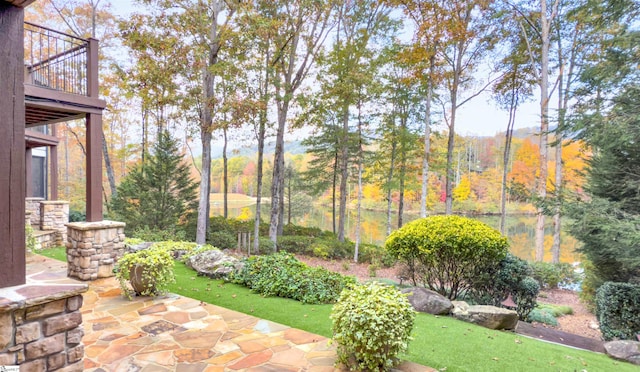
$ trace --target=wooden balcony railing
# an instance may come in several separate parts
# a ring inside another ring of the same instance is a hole
[[[92,87],[94,78],[97,88],[97,61],[90,61],[93,54],[91,50],[95,45],[95,54],[97,58],[97,41],[84,39],[25,21],[24,27],[25,69],[25,83],[37,86],[79,95],[92,96]]]

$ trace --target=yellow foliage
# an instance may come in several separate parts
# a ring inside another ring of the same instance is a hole
[[[468,176],[463,176],[458,185],[454,188],[453,193],[453,197],[455,201],[464,201],[468,200],[471,195],[471,184],[470,180]]]
[[[249,207],[245,207],[241,209],[241,213],[240,214],[237,218],[240,220],[246,221],[251,219],[253,213],[252,213],[250,208]]]

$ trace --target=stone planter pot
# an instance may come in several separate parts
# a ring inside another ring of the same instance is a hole
[[[137,296],[144,295],[153,295],[157,292],[156,289],[156,282],[154,278],[150,275],[149,275],[147,270],[149,270],[146,266],[142,265],[136,265],[131,267],[129,272],[130,278],[130,283],[134,291]]]

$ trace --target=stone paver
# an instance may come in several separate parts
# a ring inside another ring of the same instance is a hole
[[[117,281],[113,278],[105,278],[91,282],[82,307],[84,335],[84,371],[94,372],[111,371],[167,371],[190,372],[255,371],[316,371],[320,372],[341,371],[335,367],[335,345],[329,345],[329,340],[324,337],[234,311],[173,294],[157,298],[139,297],[130,301],[121,297]],[[36,261],[28,263],[27,270],[33,281],[51,283],[69,283],[70,279],[66,278],[66,264],[36,256]],[[405,362],[398,367],[397,371],[414,372],[436,370],[412,363]]]

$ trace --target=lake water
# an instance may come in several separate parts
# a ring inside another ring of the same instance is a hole
[[[509,240],[511,252],[521,258],[532,261],[534,259],[535,231],[536,217],[529,215],[513,215],[507,217],[506,226],[506,234]],[[386,238],[386,213],[377,211],[363,211],[361,218],[361,242],[383,245]],[[292,222],[297,225],[318,227],[324,230],[332,230],[331,208],[321,206],[312,207],[310,211],[296,218],[292,218]],[[560,261],[570,263],[580,261],[579,256],[575,251],[578,245],[577,240],[564,231],[561,236],[561,242]],[[552,228],[552,219],[548,217],[545,232],[545,250],[544,261],[551,262]],[[355,240],[356,214],[355,210],[349,210],[346,223],[346,234],[350,240]],[[479,220],[495,228],[499,228],[500,216],[478,216],[473,218]],[[229,208],[229,216],[238,218],[243,212],[243,208]],[[420,217],[416,214],[405,214],[404,219],[405,223]],[[211,215],[222,215],[222,209],[212,205],[211,210]],[[255,206],[251,206],[244,210],[245,217],[248,213],[252,217],[255,212]],[[397,215],[393,215],[392,224],[397,224]],[[262,213],[268,217],[269,209],[263,209]]]

